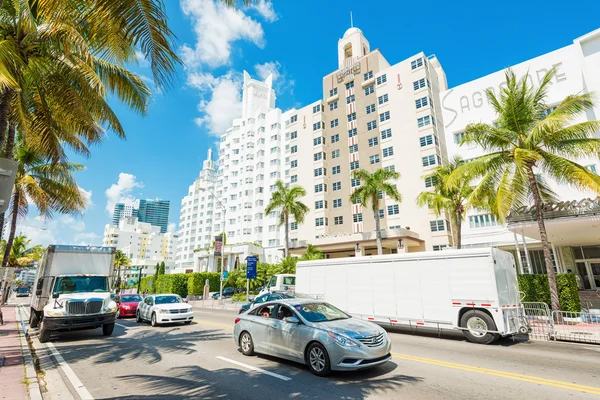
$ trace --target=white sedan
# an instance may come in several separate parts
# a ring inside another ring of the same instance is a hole
[[[189,304],[186,304],[180,296],[171,294],[157,294],[146,297],[143,301],[139,303],[136,314],[136,322],[142,322],[145,320],[150,321],[151,325],[155,326],[160,324],[182,322],[189,324],[192,322],[194,315],[192,308]]]

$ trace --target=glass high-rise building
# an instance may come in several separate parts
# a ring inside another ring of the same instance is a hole
[[[149,224],[161,227],[161,233],[166,233],[168,228],[170,201],[168,200],[160,200],[136,200],[133,205],[127,205],[123,203],[117,203],[114,209],[112,221],[113,225],[118,226],[119,222],[121,218],[133,216],[137,217],[139,222],[149,223]]]

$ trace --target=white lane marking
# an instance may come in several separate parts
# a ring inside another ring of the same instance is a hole
[[[124,325],[117,323],[114,324],[123,328],[132,328],[132,327]]]
[[[215,357],[220,360],[234,364],[250,370],[262,373],[285,381],[290,381],[292,378],[277,374],[263,369],[246,364],[233,360],[220,356]]]
[[[51,342],[47,342],[46,344],[54,356],[57,362],[79,395],[83,400],[93,400],[94,398],[79,379],[59,352]]]

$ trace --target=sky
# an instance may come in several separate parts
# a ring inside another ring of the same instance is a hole
[[[215,149],[219,136],[241,112],[241,87],[243,70],[248,71],[253,78],[264,79],[273,72],[278,107],[285,110],[317,101],[322,91],[322,77],[337,69],[337,41],[350,26],[350,15],[352,11],[354,25],[363,31],[373,50],[378,48],[392,65],[422,51],[428,55],[435,54],[444,68],[450,88],[570,44],[574,39],[600,27],[600,1],[586,0],[571,8],[561,1],[514,1],[491,2],[431,0],[425,3],[375,0],[368,3],[356,0],[257,0],[252,7],[227,8],[216,0],[164,0],[171,28],[177,37],[176,48],[185,65],[178,68],[172,87],[159,91],[152,83],[150,70],[142,55],[132,69],[148,82],[153,91],[149,113],[145,116],[138,115],[117,101],[110,101],[128,136],[125,141],[109,133],[103,144],[93,147],[90,159],[72,155],[69,160],[85,164],[86,170],[76,174],[79,186],[88,199],[88,207],[82,217],[56,216],[50,220],[41,219],[32,208],[27,218],[19,222],[17,232],[28,235],[34,244],[99,244],[116,202],[131,202],[138,198],[170,200],[170,229],[176,229],[181,199],[198,175],[209,148]]]

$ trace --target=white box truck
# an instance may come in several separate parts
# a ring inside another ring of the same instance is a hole
[[[514,257],[509,253],[496,249],[479,249],[456,250],[317,260],[297,263],[296,292],[306,294],[327,301],[354,316],[388,326],[407,326],[413,328],[432,328],[438,330],[461,330],[471,342],[489,344],[501,337],[527,332],[526,320],[522,317]]]
[[[33,328],[40,327],[39,342],[47,342],[52,331],[70,330],[83,328],[92,329],[102,327],[104,336],[112,335],[117,311],[117,304],[111,299],[110,289],[115,252],[114,247],[57,245],[50,245],[45,251],[38,267],[31,304],[30,326]]]

